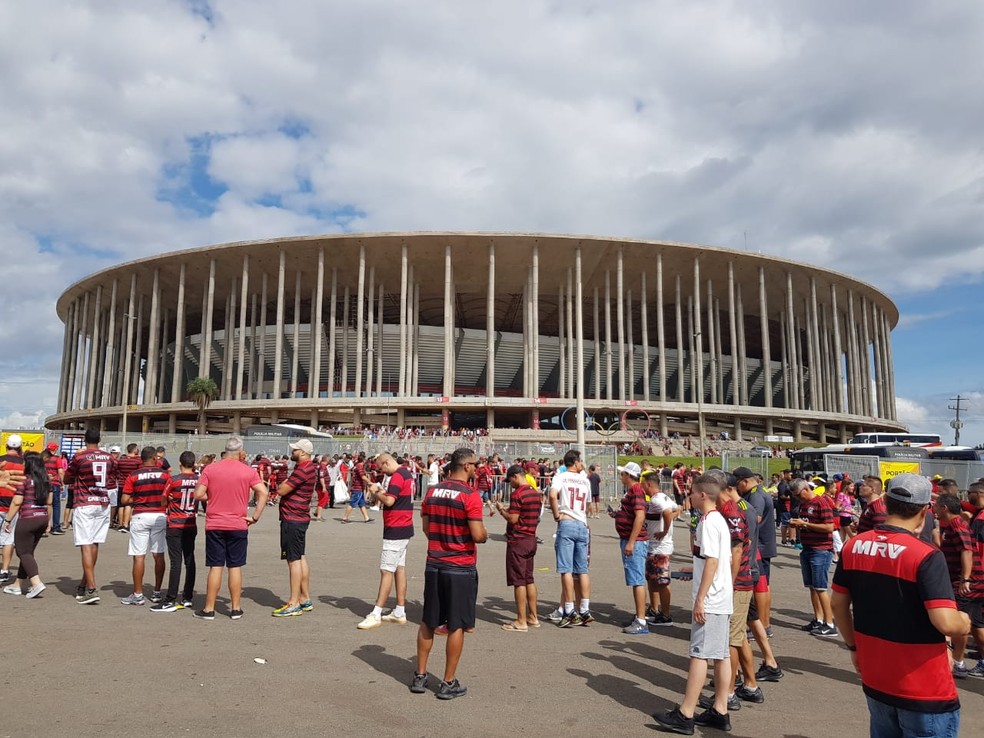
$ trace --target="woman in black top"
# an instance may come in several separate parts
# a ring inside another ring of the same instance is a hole
[[[24,461],[25,480],[15,491],[4,528],[9,532],[14,515],[18,515],[14,535],[14,543],[19,563],[16,583],[3,588],[5,593],[16,595],[25,594],[27,598],[36,598],[46,587],[41,580],[34,553],[39,540],[51,527],[52,494],[49,480],[40,453],[26,453]],[[29,579],[30,587],[24,590]]]

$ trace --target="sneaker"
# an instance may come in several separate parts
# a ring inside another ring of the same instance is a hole
[[[200,619],[211,621],[215,620],[215,612],[202,609],[198,611],[193,612],[193,617]]]
[[[357,625],[357,629],[366,630],[373,629],[378,627],[382,624],[382,620],[381,616],[370,613]]]
[[[647,606],[645,614],[647,622],[652,618],[655,618],[659,613],[659,611],[655,610],[650,606]]]
[[[26,598],[31,599],[37,597],[46,589],[46,585],[43,582],[29,588],[26,594]]]
[[[973,669],[967,670],[967,676],[974,678],[984,678],[984,659],[980,659]]]
[[[774,636],[774,632],[772,627],[770,624],[765,630],[767,638],[772,639]]]
[[[9,581],[11,577],[9,571],[5,570],[0,570],[0,583],[3,583]]]
[[[811,635],[822,637],[839,637],[838,629],[834,626],[821,623],[820,626],[810,631]]]
[[[581,624],[582,620],[580,615],[577,611],[573,611],[569,614],[566,614],[558,625],[561,628],[570,628]]]
[[[563,611],[558,608],[546,616],[546,620],[555,623],[560,623],[564,619],[564,615]]]
[[[731,730],[730,716],[726,713],[722,715],[715,710],[712,706],[702,713],[694,715],[693,722],[697,725],[708,727],[728,732]]]
[[[714,708],[714,695],[703,695],[699,698],[698,705],[699,707],[705,710],[712,709]],[[728,697],[727,704],[727,711],[739,711],[741,708],[741,701],[736,694],[733,694]]]
[[[952,674],[953,678],[958,679],[964,679],[968,677],[969,670],[966,665],[962,665],[954,663],[952,667]]]
[[[813,630],[817,627],[823,623],[818,620],[814,619],[805,625],[800,627],[802,631],[809,632]]]
[[[644,623],[640,623],[635,620],[632,624],[622,629],[623,633],[631,635],[638,635],[649,634],[648,626]]]
[[[157,590],[152,592],[152,594],[149,599],[151,603],[157,604],[163,601],[163,595],[162,591]]]
[[[191,608],[193,607],[193,603],[192,599],[188,598],[187,599],[183,599],[181,602],[181,607],[184,608]]]
[[[275,617],[289,617],[302,615],[302,611],[300,605],[293,605],[285,604],[280,607],[273,610],[272,615]]]
[[[119,526],[121,527],[117,528],[118,532],[123,533],[127,533],[129,532],[129,528],[125,526]]]
[[[100,602],[100,597],[95,589],[89,589],[87,588],[81,596],[76,598],[76,599],[79,604],[94,604]]]
[[[756,680],[762,682],[778,682],[784,675],[781,669],[778,665],[775,667],[769,667],[763,662],[755,674]]]
[[[311,600],[307,600],[299,604],[303,612],[311,612],[314,608],[313,602]]]
[[[765,699],[762,689],[757,687],[753,689],[751,689],[744,685],[735,688],[735,696],[740,700],[759,704],[763,703]]]
[[[231,620],[238,620],[242,618],[244,614],[243,610],[239,609],[231,610],[229,616]]]
[[[382,616],[381,619],[383,622],[394,623],[404,625],[407,623],[407,619],[405,615],[401,616],[397,616],[391,612]]]
[[[649,625],[654,626],[664,627],[673,625],[673,621],[671,617],[663,614],[661,612],[657,612],[652,618],[647,617],[647,621]]]
[[[170,613],[178,610],[179,606],[173,601],[165,601],[150,607],[150,612],[161,613]]]
[[[56,536],[58,536],[65,535],[65,531],[60,529],[56,529],[58,530],[52,530],[51,535]]]
[[[467,688],[461,685],[456,678],[450,682],[442,681],[440,689],[436,698],[443,700],[450,700],[467,694]]]
[[[589,611],[579,612],[580,620],[579,626],[587,627],[590,623],[595,622],[595,620]]]
[[[84,584],[80,584],[76,589],[75,597],[76,601],[80,600],[84,597],[86,590]]]
[[[3,588],[3,592],[12,595],[19,596],[23,594],[21,588],[15,585],[8,585]]]
[[[145,597],[141,594],[133,593],[126,597],[121,599],[120,602],[121,604],[126,605],[143,606],[145,602]]]
[[[686,718],[679,710],[679,706],[675,706],[672,710],[669,710],[662,713],[654,713],[652,716],[654,720],[670,732],[686,735],[694,735],[695,718]]]
[[[425,693],[428,680],[428,676],[426,673],[422,674],[415,673],[409,686],[410,692],[418,694]]]

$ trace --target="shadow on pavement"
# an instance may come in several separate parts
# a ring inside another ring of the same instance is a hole
[[[414,661],[412,657],[404,658],[387,653],[385,647],[378,645],[362,645],[351,654],[366,663],[374,670],[393,679],[405,687],[413,676],[414,668]],[[440,679],[430,679],[428,687],[431,692],[436,691],[436,685],[440,684]]]
[[[284,600],[273,593],[271,590],[257,587],[243,587],[242,592],[242,598],[247,599],[262,607],[277,608],[284,604]]]
[[[341,610],[347,610],[353,614],[359,616],[360,620],[365,617],[367,613],[371,612],[374,606],[374,602],[353,597],[338,597],[331,595],[320,595],[317,600],[325,604]]]
[[[652,694],[641,688],[633,681],[610,675],[595,675],[580,669],[568,668],[567,672],[577,677],[584,679],[587,686],[598,693],[606,696],[626,707],[637,710],[647,715],[655,709],[662,709],[662,705],[654,704],[658,700]],[[667,704],[665,708],[669,709],[673,705]]]

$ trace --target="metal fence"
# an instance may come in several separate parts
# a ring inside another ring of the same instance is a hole
[[[866,475],[880,476],[880,457],[842,454],[828,454],[824,457],[824,469],[829,479],[834,473],[847,474],[854,480],[860,480]]]
[[[754,472],[761,475],[764,480],[769,481],[769,457],[757,457],[744,456],[731,451],[723,451],[721,455],[721,468],[729,472],[738,467],[743,466],[750,469]]]

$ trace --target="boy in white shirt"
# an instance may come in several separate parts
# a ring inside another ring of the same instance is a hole
[[[648,470],[642,473],[641,482],[649,501],[646,512],[646,521],[649,543],[649,549],[646,565],[646,575],[650,598],[650,605],[647,611],[647,623],[651,626],[670,626],[673,622],[670,616],[671,588],[670,560],[674,550],[672,522],[679,514],[680,508],[673,499],[661,491],[660,474],[658,470]]]
[[[716,507],[721,488],[717,480],[709,475],[702,475],[693,482],[690,493],[691,508],[700,511],[703,516],[697,526],[693,562],[693,590],[694,600],[688,678],[683,702],[671,710],[653,714],[653,718],[668,731],[692,736],[695,724],[730,731],[730,718],[727,711],[727,700],[730,678],[729,640],[731,614],[733,610],[733,589],[731,573],[731,538],[727,523]],[[706,679],[708,661],[713,661],[715,694],[714,705],[703,712],[695,715],[700,693]]]

